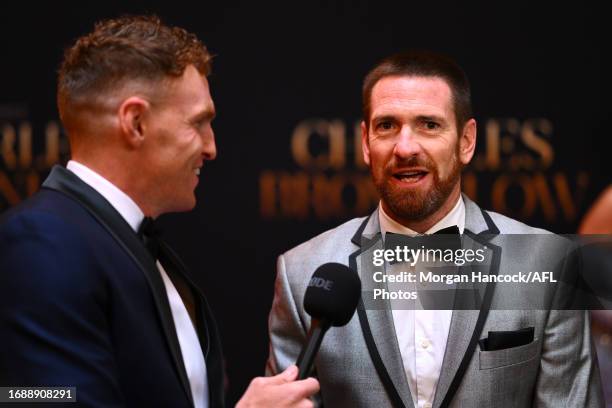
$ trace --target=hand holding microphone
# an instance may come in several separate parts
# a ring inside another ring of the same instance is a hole
[[[319,384],[317,380],[312,378],[296,381],[298,370],[296,366],[290,366],[284,372],[272,377],[258,377],[252,380],[244,395],[237,404],[235,408],[266,408],[270,407],[281,408],[311,408],[315,406],[308,398],[319,391]]]
[[[297,362],[298,367],[292,366],[276,376],[267,378],[259,377],[254,379],[237,405],[236,408],[283,407],[313,407],[313,403],[308,398],[319,391],[319,382],[313,378],[307,378],[324,335],[331,326],[342,326],[348,323],[353,315],[361,295],[361,283],[357,274],[344,265],[336,263],[326,263],[317,268],[310,281],[304,297],[304,309],[312,318],[311,327],[308,334],[308,340],[301,352]]]

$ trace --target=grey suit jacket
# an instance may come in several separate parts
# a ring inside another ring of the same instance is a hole
[[[603,403],[599,373],[591,337],[588,312],[567,310],[499,310],[490,307],[503,293],[490,282],[479,288],[484,299],[478,310],[454,310],[440,376],[435,393],[434,407],[602,407]],[[315,362],[316,375],[322,385],[316,400],[325,407],[415,407],[404,370],[390,309],[368,310],[362,301],[351,321],[344,327],[330,329],[323,341]],[[306,339],[310,318],[303,308],[303,298],[309,279],[316,268],[327,261],[349,265],[361,275],[363,290],[372,289],[360,261],[362,257],[372,254],[367,239],[380,231],[376,210],[370,217],[352,220],[288,251],[279,257],[274,299],[269,319],[270,353],[266,369],[269,375],[276,374],[295,362]],[[464,195],[466,210],[466,229],[487,242],[494,254],[488,273],[503,273],[504,265],[524,264],[527,269],[540,249],[527,246],[501,249],[494,245],[500,234],[549,234],[496,213],[483,211]],[[478,340],[487,336],[488,331],[510,331],[534,326],[534,341],[526,345],[493,351],[481,351]],[[518,292],[511,296],[535,296]],[[552,294],[541,293],[545,299]]]

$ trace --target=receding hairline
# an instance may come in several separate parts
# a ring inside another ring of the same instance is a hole
[[[369,94],[369,100],[367,104],[368,108],[368,117],[363,119],[366,124],[369,124],[372,114],[372,99],[376,86],[382,81],[386,79],[400,79],[404,78],[427,79],[437,79],[442,81],[447,87],[449,98],[448,102],[450,105],[449,107],[455,117],[456,121],[455,102],[456,97],[453,88],[448,79],[443,76],[436,74],[430,74],[432,75],[424,74],[398,73],[389,73],[391,74],[380,76],[371,86]]]
[[[465,72],[454,59],[446,55],[432,51],[413,49],[391,55],[378,62],[366,75],[362,84],[362,117],[365,123],[369,123],[371,115],[371,102],[372,90],[380,80],[389,77],[410,77],[441,78],[451,90],[451,99],[457,129],[460,130],[473,116],[471,100],[471,92],[469,80]]]

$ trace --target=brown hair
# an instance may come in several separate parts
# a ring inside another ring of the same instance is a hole
[[[58,80],[57,100],[60,117],[68,129],[72,116],[84,104],[91,103],[95,98],[117,89],[131,81],[155,82],[170,77],[180,77],[187,66],[193,64],[202,75],[209,75],[211,70],[211,56],[200,40],[193,34],[181,28],[165,26],[157,16],[127,16],[98,22],[92,32],[77,39],[76,43],[66,51],[59,71]]]
[[[376,83],[384,77],[393,76],[407,76],[438,77],[446,81],[450,88],[457,126],[459,131],[472,116],[470,84],[465,73],[454,60],[444,55],[428,51],[412,50],[395,54],[380,61],[365,77],[362,90],[362,100],[363,120],[369,124],[371,98],[372,90]]]

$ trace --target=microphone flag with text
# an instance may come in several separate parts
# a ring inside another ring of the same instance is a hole
[[[331,326],[339,327],[345,325],[351,320],[361,296],[361,283],[358,274],[345,265],[337,263],[325,263],[317,268],[310,280],[304,296],[304,309],[311,317],[311,325],[308,335],[308,339],[299,356],[296,363],[299,369],[299,379],[305,379],[310,372],[324,335]]]

